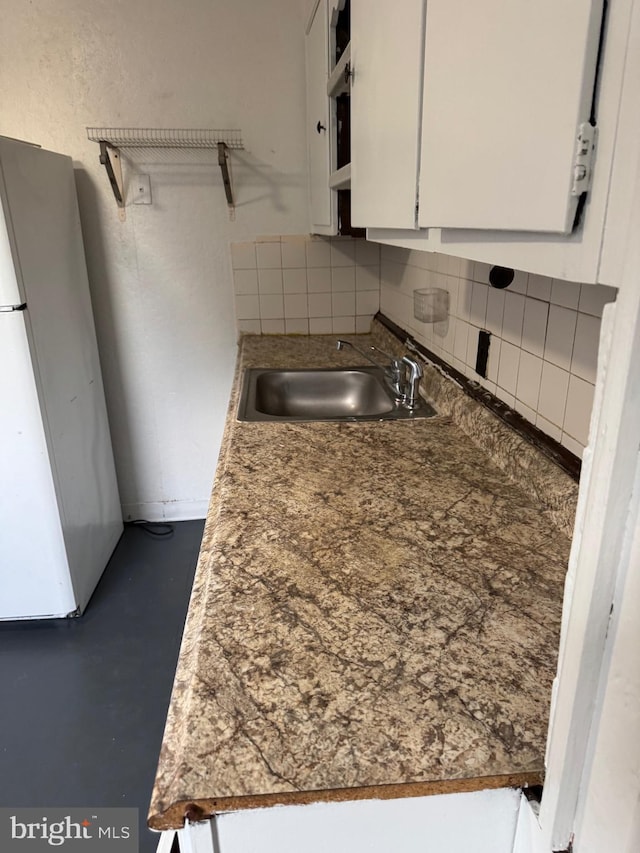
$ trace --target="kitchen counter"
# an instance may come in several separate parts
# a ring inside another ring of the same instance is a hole
[[[571,479],[433,368],[427,369],[423,386],[440,414],[436,418],[411,421],[348,423],[248,423],[235,420],[239,385],[244,367],[348,366],[365,363],[354,351],[336,352],[334,337],[245,337],[242,342],[223,446],[204,534],[149,815],[149,826],[164,830],[223,811],[283,803],[407,796],[541,782],[551,687],[555,672],[564,582],[577,489]],[[389,349],[398,344],[378,327],[375,339]]]

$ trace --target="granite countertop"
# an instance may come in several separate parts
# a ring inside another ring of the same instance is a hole
[[[235,420],[241,371],[246,367],[303,367],[363,364],[354,351],[335,352],[333,337],[244,337],[221,455],[190,604],[149,815],[151,828],[167,829],[223,811],[282,803],[404,796],[541,782],[551,687],[556,665],[564,580],[570,543],[567,533],[575,507],[576,484],[534,450],[521,447],[505,426],[430,368],[423,384],[440,415],[426,420],[354,423],[248,423]],[[491,443],[504,451],[487,455]],[[391,346],[380,331],[376,340]]]

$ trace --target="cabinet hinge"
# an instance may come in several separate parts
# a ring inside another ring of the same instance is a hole
[[[597,139],[597,127],[592,125],[588,121],[579,125],[576,149],[573,167],[573,177],[571,191],[571,196],[579,196],[588,191],[590,187]]]

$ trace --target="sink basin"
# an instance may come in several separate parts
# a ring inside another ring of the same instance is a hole
[[[350,421],[429,417],[436,413],[424,400],[420,407],[412,412],[399,405],[387,388],[382,370],[372,366],[341,369],[272,369],[246,368],[237,418],[242,421]]]

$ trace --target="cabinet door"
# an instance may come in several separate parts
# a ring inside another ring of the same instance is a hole
[[[327,94],[327,82],[329,74],[329,63],[330,41],[327,0],[321,0],[315,7],[306,32],[306,87],[307,105],[306,109],[311,232],[322,234],[337,234],[337,196],[329,187],[329,176],[335,168],[335,113],[333,105]]]
[[[351,187],[352,223],[359,227],[415,228],[422,82],[422,57],[424,33],[424,0],[397,0],[392,4],[382,0],[351,0]]]
[[[428,0],[426,23],[419,226],[540,232],[565,233],[572,231],[578,199],[571,192],[579,126],[590,118],[602,15],[602,0]]]

